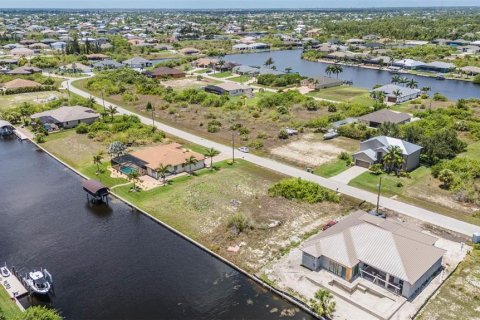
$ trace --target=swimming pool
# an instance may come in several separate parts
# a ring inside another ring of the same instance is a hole
[[[122,166],[120,169],[121,172],[127,175],[135,171],[135,169],[127,166]]]

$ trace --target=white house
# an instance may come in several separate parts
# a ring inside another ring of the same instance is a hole
[[[383,92],[385,95],[385,102],[396,103],[403,103],[403,102],[415,99],[420,96],[421,90],[396,85],[392,84],[388,84],[372,90],[370,91],[377,92]]]

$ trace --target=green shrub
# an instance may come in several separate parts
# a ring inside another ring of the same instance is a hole
[[[351,162],[352,160],[352,156],[350,155],[351,154],[345,151],[343,151],[338,155],[338,159]]]
[[[378,175],[382,173],[383,173],[383,168],[381,164],[374,164],[369,167],[369,171],[371,174]]]
[[[75,128],[77,134],[84,134],[88,133],[88,125],[84,123],[80,123],[76,128],[76,130]]]
[[[435,101],[448,101],[448,98],[446,96],[439,94],[441,93],[436,92],[435,94],[434,92],[433,99]]]
[[[256,149],[258,149],[256,150],[263,148],[264,145],[262,141],[258,139],[253,140],[248,146],[251,148]]]
[[[251,218],[246,216],[245,214],[239,213],[235,213],[228,218],[227,227],[232,230],[233,234],[238,234],[245,231],[249,229],[253,229],[254,228],[254,224]]]
[[[268,191],[269,196],[274,197],[282,197],[288,199],[295,199],[311,203],[316,203],[324,201],[336,202],[337,204],[340,200],[340,196],[335,192],[321,186],[313,182],[302,180],[299,178],[287,178],[289,179],[284,179],[272,186]]]
[[[284,129],[283,129],[279,132],[278,137],[280,139],[288,139],[289,137],[288,132]]]

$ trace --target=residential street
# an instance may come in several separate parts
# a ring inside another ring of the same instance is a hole
[[[251,154],[248,154],[235,150],[235,157],[244,159],[255,164],[278,172],[287,175],[300,178],[317,183],[325,187],[339,192],[346,195],[375,204],[377,201],[377,195],[373,193],[349,186],[342,182],[324,178],[286,164],[273,160]],[[396,200],[384,197],[380,198],[380,206],[443,228],[451,230],[471,237],[473,232],[480,232],[480,227],[464,222],[424,209]],[[212,147],[226,154],[232,155],[232,147],[211,141],[156,121],[155,124],[157,128],[169,134],[202,146],[207,148]],[[83,97],[90,98],[90,94],[72,86],[71,82],[79,79],[71,79],[61,83],[64,88],[69,87],[70,91]],[[115,106],[120,114],[135,114],[131,112],[111,103],[106,104]],[[142,122],[149,125],[152,123],[151,119],[143,116],[138,115]],[[102,98],[95,97],[98,104],[102,105]]]

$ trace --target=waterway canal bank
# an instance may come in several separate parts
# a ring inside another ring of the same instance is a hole
[[[272,294],[238,271],[182,238],[157,224],[118,200],[114,200],[109,208],[89,206],[80,185],[82,178],[63,166],[28,142],[0,141],[0,172],[8,189],[2,188],[0,195],[6,201],[0,210],[6,221],[0,226],[0,257],[23,269],[39,266],[47,267],[56,277],[56,296],[53,304],[69,319],[164,319],[194,318],[199,319],[220,318],[275,319],[280,314],[270,313],[272,309],[282,310],[295,309],[293,305],[276,295]],[[306,313],[299,312],[293,317],[298,319],[311,318]]]

